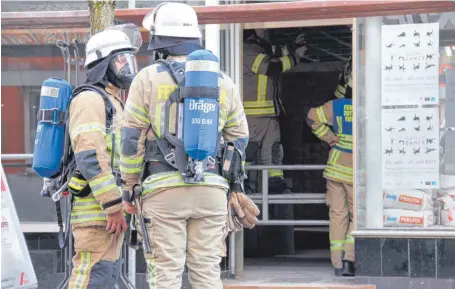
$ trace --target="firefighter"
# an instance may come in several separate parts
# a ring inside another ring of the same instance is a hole
[[[300,63],[300,59],[307,49],[304,45],[304,35],[300,33],[292,44],[279,46],[271,45],[267,39],[269,34],[262,29],[257,29],[245,35],[244,48],[244,85],[243,102],[248,121],[250,136],[249,144],[247,148],[247,164],[272,165],[282,165],[283,155],[279,121],[278,117],[285,112],[280,96],[279,79],[280,74],[289,71]],[[257,228],[257,232],[245,232],[246,246],[249,253],[259,250],[264,254],[294,254],[294,230],[293,225],[279,228]],[[269,169],[269,194],[283,194],[290,193],[284,181],[282,169]],[[270,212],[272,218],[283,219],[293,219],[293,205],[273,205]],[[260,245],[259,235],[266,239],[273,238],[269,235],[284,236],[279,245],[272,248],[263,248],[266,244]],[[244,182],[247,193],[257,191],[257,173],[252,171],[249,175],[249,179]]]
[[[266,165],[278,165],[282,163],[283,155],[283,151],[280,139],[280,128],[278,118],[279,115],[283,115],[285,111],[279,94],[278,77],[281,73],[289,71],[300,63],[300,58],[305,54],[304,38],[303,34],[298,35],[294,43],[287,46],[276,47],[271,45],[266,39],[264,30],[258,29],[247,35],[244,44],[244,87],[243,102],[248,121],[250,136],[249,145],[247,149],[247,158],[255,157],[256,153],[255,151],[259,149],[260,153],[260,159],[256,163]],[[281,170],[268,170],[270,192],[283,192],[286,188]]]
[[[196,13],[192,7],[186,4],[165,2],[159,5],[143,19],[143,26],[151,32],[148,49],[165,62],[158,61],[140,71],[132,84],[126,104],[122,129],[122,139],[121,174],[125,182],[124,191],[125,199],[124,204],[128,212],[134,213],[138,212],[143,215],[147,232],[141,232],[143,236],[147,235],[150,240],[151,252],[145,252],[144,256],[147,264],[147,280],[149,288],[180,289],[185,262],[188,268],[189,280],[193,288],[219,289],[223,288],[220,278],[220,261],[225,252],[220,252],[221,245],[228,233],[228,211],[236,210],[236,225],[240,224],[251,229],[257,221],[256,217],[259,213],[256,206],[241,192],[240,183],[232,183],[217,173],[216,169],[205,174],[205,179],[202,183],[188,184],[180,172],[166,161],[163,151],[170,147],[161,148],[160,143],[167,141],[167,136],[163,134],[165,126],[170,126],[170,133],[175,132],[175,111],[171,109],[169,117],[170,124],[165,123],[164,106],[179,82],[172,78],[182,74],[172,69],[184,69],[184,63],[188,54],[201,49],[201,34]],[[220,109],[218,129],[225,141],[232,142],[235,146],[236,164],[240,166],[248,140],[248,126],[237,87],[227,75],[220,73],[218,78],[220,93],[219,103]],[[141,196],[133,206],[129,201],[129,195],[138,182],[141,182]],[[177,156],[181,152],[179,147],[171,147]],[[227,189],[231,190],[228,208]]]
[[[354,240],[351,234],[353,227],[353,194],[352,119],[353,114],[352,101],[352,92],[351,59],[346,64],[344,71],[340,75],[340,80],[334,94],[337,99],[330,101],[319,107],[309,109],[307,117],[307,121],[313,132],[317,137],[329,144],[331,148],[328,159],[327,166],[323,175],[327,180],[327,204],[329,208],[329,216],[330,222],[329,226],[330,236],[331,262],[335,269],[335,275],[340,276],[355,276],[354,267],[355,255]]]
[[[127,228],[121,201],[122,195],[119,180],[118,165],[120,144],[119,127],[122,118],[123,104],[121,98],[121,90],[128,90],[132,80],[137,71],[135,54],[139,50],[131,44],[127,34],[117,30],[105,30],[92,36],[87,43],[85,65],[87,78],[86,83],[100,89],[101,94],[94,90],[84,90],[75,96],[70,105],[69,130],[71,145],[75,155],[77,170],[70,180],[68,187],[74,197],[71,214],[71,220],[74,239],[75,253],[69,288],[114,288],[118,278],[120,262],[120,251],[123,244],[124,233]],[[109,105],[114,105],[117,114],[108,117]],[[109,128],[116,128],[117,133],[114,141]],[[107,124],[108,120],[112,123]]]

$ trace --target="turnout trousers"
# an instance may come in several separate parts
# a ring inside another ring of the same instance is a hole
[[[117,238],[112,234],[105,230],[105,226],[94,226],[92,227],[81,227],[73,228],[74,246],[76,254],[73,258],[73,267],[68,289],[99,289],[104,288],[109,289],[114,288],[119,276],[120,270],[120,254],[124,238],[124,233]]]
[[[354,240],[351,235],[351,232],[353,228],[353,185],[327,179],[327,204],[329,208],[329,217],[330,221],[329,226],[331,258],[332,265],[336,268],[342,268],[342,261],[344,260],[354,262],[355,260],[355,255]]]
[[[186,186],[169,188],[149,196],[145,195],[142,203],[143,217],[149,220],[146,225],[153,253],[144,255],[147,265],[147,281],[149,289],[180,289],[182,284],[182,275],[186,261],[188,271],[189,281],[193,289],[222,289],[220,264],[221,257],[224,253],[220,245],[225,239],[228,233],[226,225],[227,221],[227,193],[224,189],[206,186]]]

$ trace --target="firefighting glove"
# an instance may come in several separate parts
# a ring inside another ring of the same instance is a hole
[[[260,213],[258,208],[251,199],[244,194],[240,192],[231,192],[230,197],[228,204],[228,217],[232,220],[227,221],[235,226],[230,226],[231,230],[235,230],[236,225],[241,224],[245,227],[251,229],[256,225],[258,221],[257,217]],[[231,210],[233,209],[236,215],[237,216],[232,216]]]

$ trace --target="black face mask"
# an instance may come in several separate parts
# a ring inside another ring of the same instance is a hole
[[[135,75],[126,75],[120,76],[113,72],[109,67],[107,71],[107,80],[111,83],[115,85],[117,87],[128,92]]]

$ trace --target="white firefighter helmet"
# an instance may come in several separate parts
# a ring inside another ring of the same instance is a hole
[[[102,59],[106,57],[110,54],[115,51],[126,49],[130,49],[133,53],[137,53],[138,48],[133,46],[130,41],[127,35],[121,31],[115,30],[105,30],[94,35],[89,39],[86,45],[86,58],[84,68],[98,60]]]
[[[142,24],[144,28],[151,32],[151,37],[155,36],[162,36],[184,38],[203,38],[199,27],[197,15],[194,9],[189,4],[166,2],[158,5],[144,17]]]

